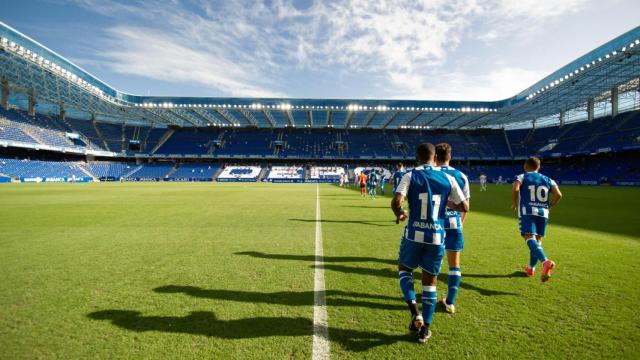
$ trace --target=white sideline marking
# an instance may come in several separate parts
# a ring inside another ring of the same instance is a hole
[[[317,184],[316,193],[316,217],[315,240],[315,261],[314,284],[314,308],[313,331],[313,344],[312,359],[316,360],[325,359],[329,359],[330,355],[330,347],[328,331],[328,318],[326,306],[323,251],[321,221],[319,187]]]

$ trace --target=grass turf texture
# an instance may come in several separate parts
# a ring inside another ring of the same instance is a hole
[[[309,358],[311,354],[316,184],[248,184],[120,183],[116,184],[34,184],[0,185],[0,358]],[[402,227],[395,224],[388,206],[389,198],[363,199],[354,191],[330,185],[320,186],[331,355],[337,358],[413,358],[420,352],[432,358],[638,358],[640,351],[637,309],[640,304],[638,255],[640,242],[635,206],[640,200],[638,188],[562,187],[566,198],[553,213],[544,250],[560,266],[549,284],[525,277],[520,268],[528,261],[528,250],[517,232],[517,220],[510,211],[509,186],[490,186],[488,193],[472,188],[472,211],[465,226],[466,249],[463,255],[461,288],[453,317],[440,311],[435,315],[432,340],[422,347],[406,334],[408,312],[399,292],[395,260]],[[446,265],[438,287],[440,298],[446,293]]]

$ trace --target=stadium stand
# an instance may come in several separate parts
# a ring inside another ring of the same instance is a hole
[[[225,182],[236,181],[249,182],[253,182],[257,181],[260,174],[263,168],[259,166],[225,166],[221,174],[218,176],[217,181]]]
[[[339,180],[340,176],[345,175],[345,168],[338,166],[312,166],[309,171],[309,180],[320,181],[335,182]]]
[[[271,166],[268,173],[266,177],[267,180],[273,182],[299,182],[303,180],[304,172],[303,167],[294,165],[292,166]]]
[[[31,179],[42,178],[42,181],[49,182],[53,181],[60,182],[66,179],[84,179],[89,176],[81,170],[80,163],[59,161],[46,161],[21,159],[0,158],[0,173],[11,177],[24,179],[26,181],[39,181]]]
[[[90,162],[85,165],[86,169],[97,178],[101,180],[117,180],[134,170],[136,167],[136,165],[132,163],[120,162],[109,162],[101,161],[99,162]]]
[[[168,177],[175,167],[175,163],[150,163],[148,164],[140,165],[131,172],[124,175],[128,180],[141,181],[160,181],[163,179]]]
[[[172,173],[169,177],[171,180],[178,181],[209,181],[213,180],[215,173],[221,168],[216,164],[183,164],[178,167],[176,171]]]

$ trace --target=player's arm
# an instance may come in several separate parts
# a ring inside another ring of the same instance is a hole
[[[403,208],[402,207],[403,202],[404,204],[405,197],[403,194],[399,193],[395,193],[394,197],[392,199],[391,204],[391,208],[393,212],[396,217],[396,224],[400,224],[398,223],[407,219],[407,215]]]
[[[514,212],[517,208],[518,199],[521,185],[521,182],[517,179],[513,182],[512,191],[512,201],[511,207]]]
[[[557,185],[553,185],[551,188],[551,197],[550,208],[552,208],[559,203],[563,196]]]
[[[451,190],[448,197],[446,206],[450,209],[460,212],[465,213],[469,211],[469,201],[456,181],[452,176],[446,175],[451,185]]]
[[[409,186],[411,182],[411,173],[406,173],[401,179],[397,187],[393,198],[391,202],[391,208],[393,212],[396,217],[396,224],[398,224],[402,221],[404,221],[407,219],[407,215],[406,211],[402,208],[406,195],[408,194]]]
[[[464,177],[465,184],[462,190],[467,200],[469,207],[470,205],[470,190],[468,178],[463,173],[463,179]],[[464,222],[467,216],[468,212],[462,212],[460,215],[461,219],[461,223],[464,224]]]

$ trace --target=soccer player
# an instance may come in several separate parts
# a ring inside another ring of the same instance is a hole
[[[401,207],[406,197],[409,204],[408,222],[405,227],[400,246],[398,263],[400,286],[404,299],[407,303],[412,316],[409,329],[418,333],[418,341],[424,344],[431,336],[430,327],[437,302],[436,289],[437,279],[444,254],[444,219],[446,207],[458,211],[466,212],[469,208],[468,202],[455,179],[444,172],[432,167],[435,150],[431,143],[423,143],[417,148],[416,155],[418,166],[403,176],[391,203],[391,207],[396,217],[396,222],[405,221],[408,215]],[[419,266],[422,270],[422,315],[418,314],[412,272]]]
[[[393,175],[392,180],[393,178],[393,191],[395,195],[395,193],[397,188],[405,172],[404,166],[402,162],[401,162],[396,165],[396,171]]]
[[[483,173],[482,172],[479,178],[480,184],[480,191],[487,191],[487,178],[485,174]]]
[[[446,233],[445,242],[445,247],[449,269],[448,276],[448,288],[447,297],[442,299],[440,303],[446,312],[453,314],[455,310],[454,304],[456,299],[461,280],[461,267],[460,263],[461,253],[464,247],[463,229],[463,224],[466,217],[466,212],[460,213],[447,207],[444,223]],[[440,170],[453,177],[462,190],[465,200],[469,201],[470,197],[469,183],[466,175],[460,171],[449,166],[451,158],[451,146],[446,143],[442,143],[435,146],[435,161]]]
[[[384,188],[386,180],[385,177],[384,170],[381,170],[380,173],[380,179],[379,183],[381,195],[384,196],[385,194]]]
[[[555,262],[547,258],[543,250],[542,245],[550,210],[561,200],[562,194],[555,181],[539,173],[540,165],[540,159],[536,157],[530,157],[525,161],[524,168],[525,173],[518,175],[513,183],[512,198],[512,209],[518,211],[520,232],[530,251],[530,262],[525,268],[527,276],[533,276],[535,272],[535,267],[538,261],[542,263],[543,269],[541,276],[542,283],[550,280],[552,271],[556,268]]]
[[[371,169],[369,173],[368,182],[369,190],[369,194],[372,200],[376,198],[376,188],[378,180],[378,178],[377,173],[375,169]]]
[[[360,173],[358,178],[360,187],[361,196],[364,197],[366,196],[366,190],[367,176],[365,173],[364,168]]]

